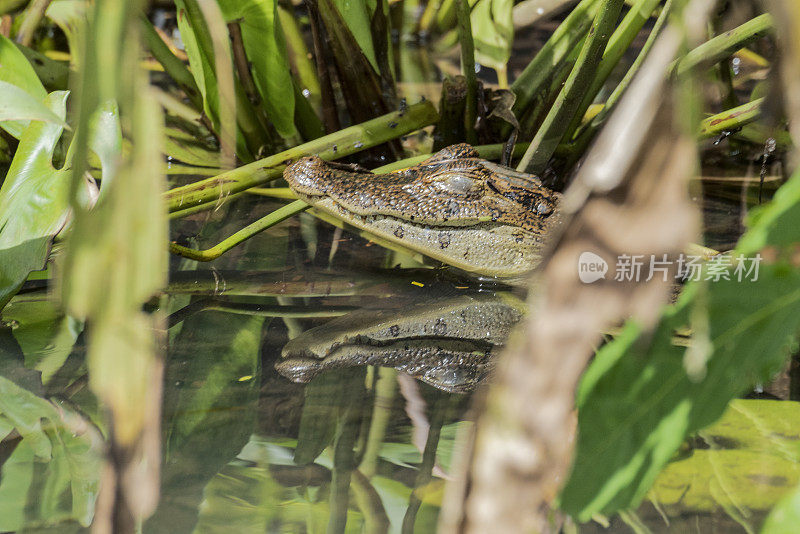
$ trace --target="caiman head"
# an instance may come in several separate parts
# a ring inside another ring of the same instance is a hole
[[[446,148],[416,166],[392,173],[378,174],[324,161],[314,156],[299,159],[284,171],[284,177],[298,197],[348,223],[413,250],[468,271],[494,276],[516,276],[534,267],[549,230],[558,223],[559,194],[544,187],[538,178],[480,159],[472,146],[461,144]]]

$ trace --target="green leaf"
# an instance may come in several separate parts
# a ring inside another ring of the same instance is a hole
[[[12,41],[0,34],[0,81],[16,86],[38,103],[45,99],[47,93],[29,62]],[[27,124],[23,122],[6,122],[0,125],[4,129],[11,135],[18,139]],[[4,101],[5,99],[5,91],[1,89]]]
[[[471,12],[470,17],[475,48],[476,61],[481,64],[497,70],[504,70],[510,57],[514,33],[512,16],[513,0],[479,0],[474,6]]]
[[[373,40],[370,10],[366,2],[362,0],[333,0],[335,5],[353,36],[364,54],[368,59],[375,71],[379,72],[379,67],[377,62]]]
[[[738,282],[735,270],[726,270],[729,280],[690,283],[676,305],[668,307],[652,337],[644,337],[635,323],[629,323],[618,338],[601,348],[582,382],[578,396],[579,414],[578,440],[572,474],[562,493],[562,508],[583,522],[596,513],[609,514],[638,504],[685,437],[720,418],[730,400],[758,384],[769,381],[784,363],[800,329],[800,270],[792,262],[797,224],[800,219],[800,173],[796,175],[779,190],[774,200],[760,211],[734,253],[752,257],[765,246],[772,250],[770,261],[760,262],[756,281],[752,275]],[[674,330],[692,324],[694,353],[672,345],[670,339]]]
[[[18,87],[7,82],[0,81],[0,94],[4,95],[0,103],[0,122],[13,121],[17,122],[9,128],[15,133],[20,125],[19,134],[30,121],[35,120],[57,124],[63,127],[67,127],[66,123],[41,102]]]
[[[657,479],[648,496],[670,515],[691,512],[718,512],[722,510],[738,510],[740,516],[751,517],[753,511],[769,510],[800,481],[800,406],[797,402],[762,400],[733,400],[718,421],[700,432],[696,441],[701,445],[684,451],[671,461]]]
[[[784,497],[773,509],[768,516],[763,525],[761,530],[761,534],[793,534],[797,531],[797,527],[800,522],[800,485],[796,489]]]
[[[262,98],[270,120],[282,137],[289,138],[297,134],[294,124],[295,98],[283,34],[277,21],[277,2],[273,0],[220,0],[219,4],[227,22],[239,22],[245,51],[250,64],[253,79]]]
[[[0,190],[0,310],[25,280],[31,271],[43,269],[53,239],[66,224],[69,212],[68,192],[69,188],[69,170],[55,170],[52,163],[53,153],[63,130],[62,125],[35,121],[23,131],[16,153]],[[67,92],[53,92],[44,102],[57,117],[65,118]]]
[[[176,0],[178,26],[191,69],[192,74],[203,98],[204,110],[214,125],[215,130],[219,131],[219,97],[216,78],[214,71],[211,46],[211,37],[203,20],[193,20],[184,0]],[[208,49],[204,49],[203,44]]]
[[[90,2],[83,0],[54,0],[48,5],[45,15],[61,29],[66,37],[73,62],[74,63],[82,57],[81,33],[83,30],[87,21],[87,7],[91,5]]]
[[[163,149],[166,155],[187,164],[195,166],[211,167],[215,167],[219,165],[219,155],[217,151],[204,142],[204,139],[192,134],[192,132],[185,129],[178,125],[174,126],[168,126],[165,130],[166,137]]]

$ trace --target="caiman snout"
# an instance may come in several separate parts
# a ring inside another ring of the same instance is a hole
[[[326,192],[325,185],[329,180],[328,175],[330,171],[324,160],[316,156],[307,156],[296,161],[287,167],[284,171],[283,175],[291,187],[295,190],[302,193],[312,195],[324,195]]]

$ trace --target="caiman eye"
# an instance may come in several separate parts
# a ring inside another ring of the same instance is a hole
[[[539,202],[536,207],[536,212],[540,215],[545,217],[549,215],[553,212],[553,208],[547,203],[543,202]]]
[[[480,189],[477,182],[471,178],[461,175],[455,174],[444,179],[435,180],[435,184],[439,189],[451,195],[463,197],[467,197],[473,194]]]
[[[461,175],[455,175],[448,178],[444,183],[445,188],[454,193],[461,194],[467,194],[474,188],[475,184],[472,179]]]

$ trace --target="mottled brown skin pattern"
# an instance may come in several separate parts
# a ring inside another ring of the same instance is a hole
[[[519,187],[510,183],[501,174],[484,166],[474,149],[466,144],[458,144],[444,149],[420,164],[401,171],[379,175],[364,171],[348,171],[313,156],[300,159],[285,170],[284,176],[293,190],[308,197],[327,196],[351,212],[360,215],[385,215],[423,224],[447,226],[466,226],[492,221],[516,226],[532,232],[543,232],[545,219],[556,210],[559,195],[542,186],[532,175],[528,187]]]
[[[559,194],[544,188],[538,178],[482,160],[470,145],[458,144],[444,149],[418,165],[394,173],[374,174],[365,170],[328,162],[313,156],[300,159],[284,170],[284,177],[299,198],[358,227],[444,262],[466,270],[490,276],[511,277],[522,275],[538,262],[540,250],[550,227],[558,221]]]
[[[375,365],[395,368],[443,391],[458,393],[471,391],[490,374],[494,366],[494,352],[503,346],[510,330],[522,317],[525,304],[509,296],[478,293],[423,302],[402,310],[361,309],[304,332],[287,343],[282,352],[282,360],[274,366],[278,372],[293,381],[305,383],[326,370],[366,365]]]

